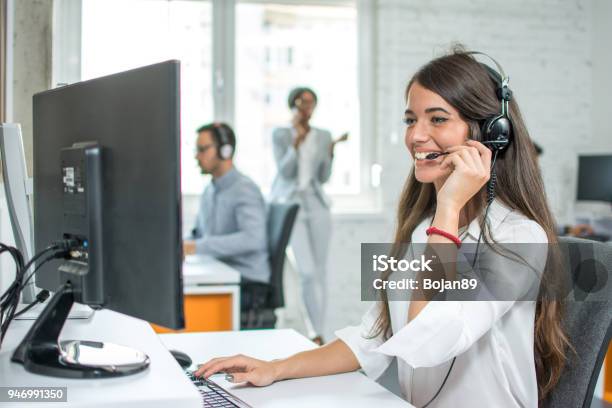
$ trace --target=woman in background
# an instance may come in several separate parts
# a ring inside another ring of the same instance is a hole
[[[339,139],[333,142],[329,131],[310,126],[310,121],[317,104],[317,95],[311,88],[299,87],[291,91],[288,98],[288,105],[292,112],[291,126],[276,128],[273,133],[273,150],[278,172],[273,183],[270,200],[280,202],[297,202],[300,206],[290,244],[295,257],[302,284],[302,296],[308,317],[315,333],[314,341],[321,344],[326,307],[326,287],[328,250],[331,231],[330,203],[321,186],[330,179],[335,144],[346,139],[348,135],[344,135]]]

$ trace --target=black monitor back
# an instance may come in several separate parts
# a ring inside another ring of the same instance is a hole
[[[586,156],[579,156],[578,185],[577,196],[577,200],[588,200],[612,202],[612,155],[590,155]]]
[[[36,252],[42,250],[52,242],[62,239],[62,220],[63,210],[60,150],[79,142],[98,142],[104,152],[102,161],[103,181],[103,243],[104,307],[168,327],[181,329],[184,325],[183,309],[180,177],[180,132],[179,61],[169,61],[38,93],[33,97],[34,115],[34,231]],[[37,286],[55,291],[61,283],[58,267],[62,261],[53,261],[43,266],[37,274]]]

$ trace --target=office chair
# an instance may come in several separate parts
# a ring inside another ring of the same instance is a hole
[[[267,228],[270,271],[270,284],[252,283],[245,284],[249,292],[257,292],[263,296],[254,295],[255,298],[262,298],[263,300],[254,304],[247,310],[241,312],[241,329],[274,328],[276,321],[275,309],[284,306],[283,275],[286,249],[288,245],[299,207],[299,204],[290,204],[270,203],[267,212]]]
[[[268,306],[272,308],[284,307],[283,274],[286,250],[288,245],[299,208],[299,204],[279,204],[273,203],[269,205],[268,216],[268,234],[270,261],[271,276],[270,283],[271,289]]]
[[[590,408],[595,388],[605,355],[612,336],[612,284],[608,275],[612,268],[612,245],[573,237],[559,237],[559,243],[567,250],[573,288],[567,299],[563,321],[565,329],[571,343],[576,350],[576,354],[568,350],[568,360],[559,382],[543,403],[542,408]]]

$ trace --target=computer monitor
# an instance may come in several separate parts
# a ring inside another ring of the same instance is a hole
[[[603,201],[612,203],[612,155],[585,155],[579,157],[578,178],[577,200]]]
[[[184,328],[182,271],[180,151],[179,61],[169,61],[38,93],[33,97],[34,205],[34,237],[36,254],[57,240],[70,239],[74,246],[66,259],[55,260],[43,265],[37,273],[37,286],[57,292],[16,351],[12,360],[23,364],[29,371],[64,377],[101,377],[130,374],[146,368],[149,358],[132,350],[94,342],[62,342],[58,348],[37,352],[43,344],[53,343],[73,302],[81,302],[96,308],[106,308],[175,329]],[[100,362],[100,347],[108,348],[109,362],[93,365],[81,358],[88,354]],[[130,355],[135,359],[119,366],[111,355]]]

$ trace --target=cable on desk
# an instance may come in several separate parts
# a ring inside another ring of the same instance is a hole
[[[43,303],[49,296],[49,292],[45,289],[37,295],[36,300],[29,305],[17,314],[15,313],[18,305],[21,294],[24,288],[40,267],[50,260],[65,257],[72,248],[78,246],[78,240],[70,239],[55,242],[51,245],[38,253],[26,264],[24,264],[23,254],[17,248],[0,243],[0,255],[7,252],[12,256],[16,266],[15,278],[8,288],[0,297],[0,349],[9,326],[13,319],[17,316],[29,310],[38,303]],[[24,277],[31,266],[42,257],[48,253],[52,253],[36,265],[35,269],[24,279]]]

